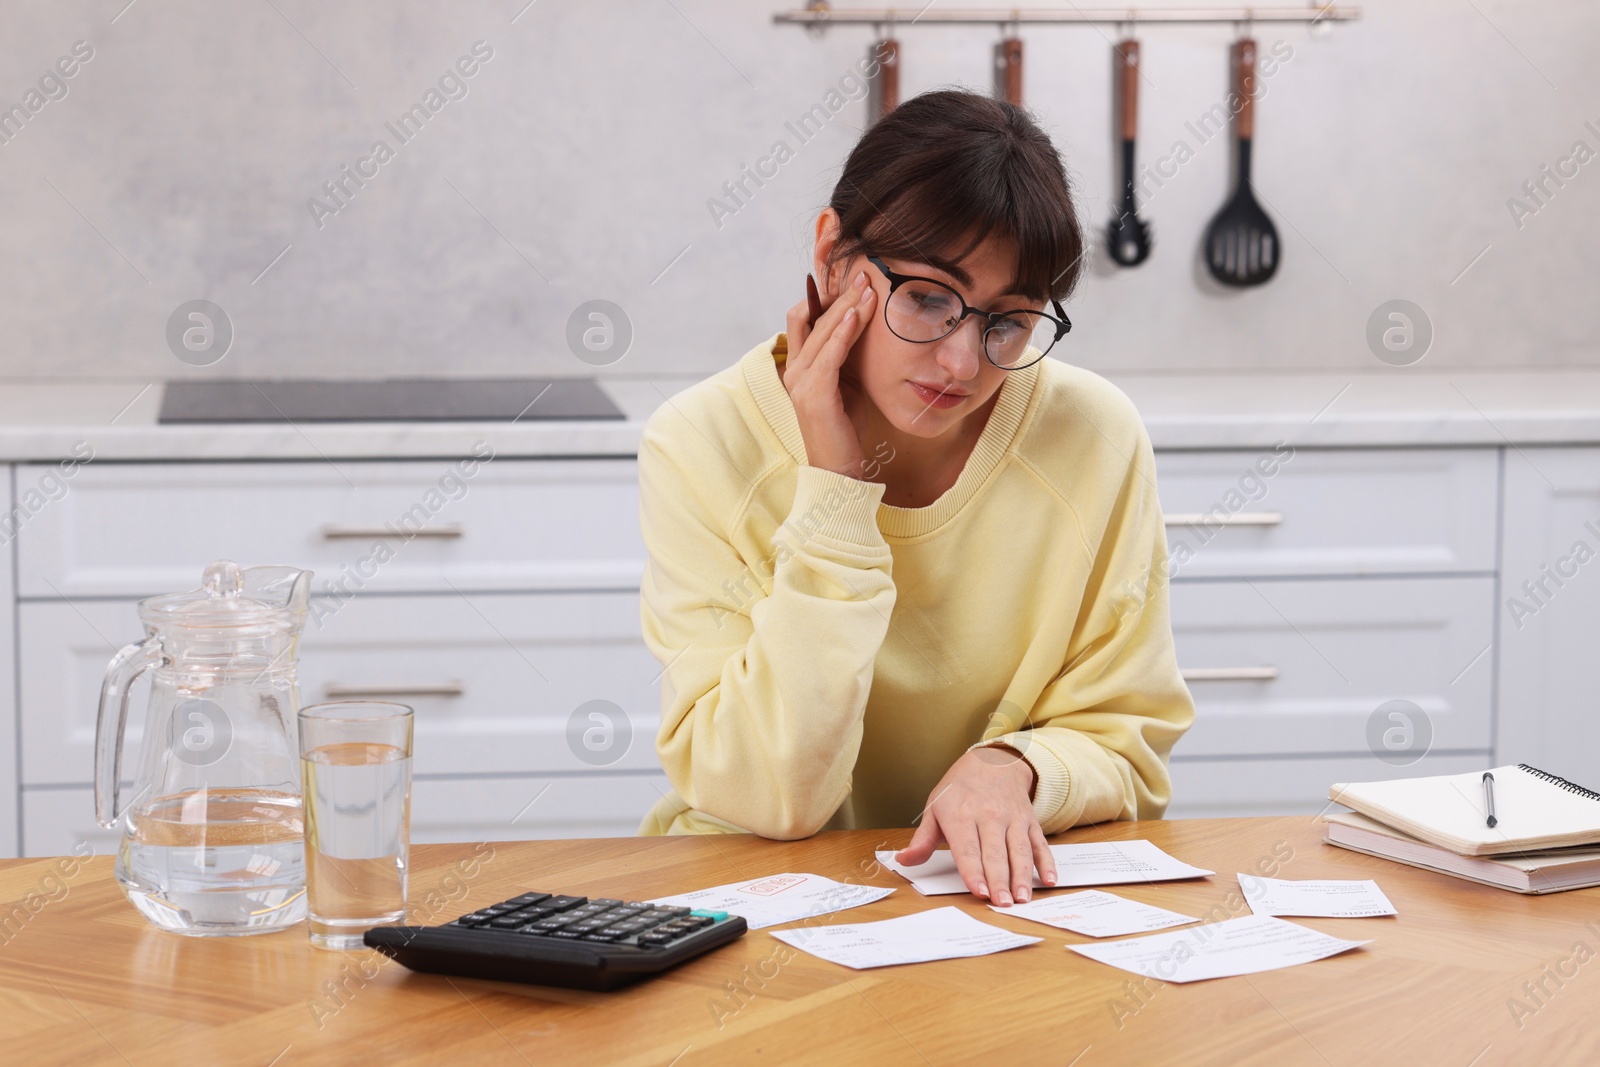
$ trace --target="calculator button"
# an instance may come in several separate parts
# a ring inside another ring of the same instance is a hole
[[[587,903],[587,897],[563,896],[556,896],[544,902],[542,906],[558,910],[567,910]]]
[[[624,903],[622,900],[613,898],[600,898],[591,900],[591,903],[598,906],[608,908],[619,906]]]
[[[717,911],[696,909],[690,913],[696,917],[707,918],[713,921],[723,920],[728,917],[728,913],[724,911]]]
[[[458,925],[471,926],[486,922],[495,917],[494,914],[485,912],[475,912],[460,917],[456,922]]]
[[[553,938],[570,939],[580,939],[585,935],[581,932],[569,929],[562,929],[553,931],[547,935]]]
[[[506,913],[517,909],[516,905],[502,902],[479,910],[492,916]]]
[[[527,924],[527,918],[512,915],[491,918],[486,925],[490,928],[497,929],[517,929]]]
[[[664,915],[673,917],[686,916],[691,914],[691,909],[687,907],[675,906],[657,906],[654,910]]]
[[[515,904],[520,906],[524,906],[541,902],[550,899],[551,894],[546,893],[530,892],[510,899],[507,903]]]
[[[653,947],[664,946],[669,943],[672,939],[671,935],[654,932],[640,935],[637,942],[642,946]]]

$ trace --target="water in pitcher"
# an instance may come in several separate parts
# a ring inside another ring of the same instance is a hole
[[[408,852],[410,757],[404,749],[389,745],[360,742],[330,744],[313,749],[301,760],[306,813],[306,847],[311,937],[314,943],[337,948],[358,947],[363,932],[372,926],[402,921],[405,911]]]
[[[156,926],[186,934],[225,935],[263,932],[293,925],[306,916],[301,797],[268,789],[240,788],[226,791],[199,789],[156,799],[133,813],[116,860],[116,875],[131,902]]]

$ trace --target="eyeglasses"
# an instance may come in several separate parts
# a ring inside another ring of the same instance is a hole
[[[890,270],[881,258],[868,254],[867,259],[890,281],[890,294],[884,302],[885,323],[896,337],[915,343],[931,343],[951,334],[971,315],[983,316],[987,321],[982,333],[984,354],[993,365],[1008,371],[1038,363],[1071,328],[1072,324],[1058,301],[1051,299],[1057,316],[1031,310],[987,311],[970,306],[954,288],[936,280],[903,274]],[[1029,359],[1027,353],[1038,334],[1037,355]]]

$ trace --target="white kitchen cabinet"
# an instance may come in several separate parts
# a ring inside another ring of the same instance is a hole
[[[343,697],[393,699],[415,707],[415,774],[513,774],[658,769],[654,740],[659,722],[658,665],[641,641],[637,592],[383,597],[364,595],[338,605],[316,599],[299,651],[302,704]],[[28,602],[22,603],[23,705],[53,712],[26,717],[23,733],[25,786],[91,784],[99,686],[115,645],[138,640],[142,633],[132,601]],[[147,683],[138,683],[131,703],[124,767],[137,767]]]
[[[1491,633],[1494,591],[1493,578],[1371,578],[1340,580],[1258,579],[1173,583],[1170,596],[1176,654],[1196,704],[1196,721],[1176,746],[1183,757],[1337,754],[1370,752],[1369,724],[1381,705],[1396,699],[1415,703],[1426,723],[1412,723],[1420,750],[1488,750],[1491,744]]]
[[[1500,664],[1497,754],[1504,763],[1525,762],[1592,788],[1600,788],[1600,447],[1545,448],[1527,447],[1507,452],[1505,464],[1505,512],[1498,619]]]
[[[1495,531],[1498,503],[1496,450],[1488,449],[1280,450],[1158,453],[1158,481],[1175,577],[1492,573],[1495,568]]]
[[[12,587],[15,541],[0,528],[0,858],[17,856],[20,821],[17,769],[19,762],[17,747],[18,729],[15,662],[15,599]],[[12,514],[12,472],[6,468],[0,474],[0,502],[6,514]]]
[[[596,837],[633,836],[647,811],[669,786],[660,774],[613,773],[600,775],[572,775],[422,779],[413,781],[411,839],[414,844]],[[23,790],[23,856],[67,855],[85,841],[97,856],[114,855],[120,843],[117,831],[102,829],[95,820],[92,787]]]
[[[70,492],[24,526],[18,540],[18,587],[22,598],[137,597],[196,588],[205,564],[223,557],[243,564],[290,563],[314,570],[317,593],[492,592],[562,589],[638,589],[644,563],[634,460],[496,460],[480,462],[468,478],[457,461],[442,461],[289,463],[91,464],[78,468]],[[18,491],[25,491],[54,468],[48,465],[18,466]]]
[[[1407,766],[1392,766],[1368,755],[1335,757],[1195,760],[1175,756],[1170,765],[1174,799],[1166,814],[1167,818],[1205,818],[1310,815],[1343,808],[1328,801],[1329,787],[1333,784],[1472,772],[1487,767],[1488,753],[1433,754]]]

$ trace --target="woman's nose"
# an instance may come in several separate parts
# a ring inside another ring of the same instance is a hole
[[[968,381],[977,377],[983,358],[982,350],[984,324],[975,316],[969,316],[968,320],[962,323],[936,345],[936,360],[943,369],[958,381]]]

